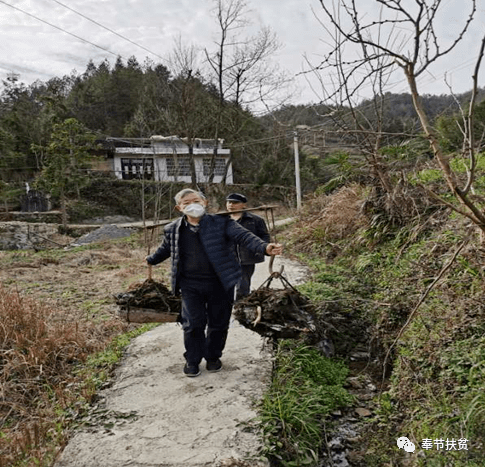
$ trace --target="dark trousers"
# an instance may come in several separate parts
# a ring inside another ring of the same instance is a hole
[[[246,296],[250,294],[251,278],[254,273],[255,269],[255,264],[249,264],[245,265],[241,265],[242,273],[242,278],[237,286],[236,291],[236,298],[239,299]]]
[[[219,280],[203,281],[184,279],[181,283],[182,309],[182,327],[184,332],[185,358],[189,365],[198,365],[204,357],[208,361],[214,361],[221,357],[226,342],[234,298],[234,287],[229,291],[225,290]]]

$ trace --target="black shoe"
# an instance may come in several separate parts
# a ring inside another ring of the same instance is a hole
[[[220,359],[218,359],[214,361],[207,361],[206,368],[208,372],[217,372],[221,370],[222,368],[222,364]]]
[[[195,377],[200,375],[199,365],[190,365],[186,363],[183,370],[185,375],[188,377]]]

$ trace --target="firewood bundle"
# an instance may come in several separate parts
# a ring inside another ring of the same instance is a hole
[[[265,337],[278,338],[295,338],[303,334],[316,332],[316,320],[314,311],[309,300],[295,289],[290,286],[283,289],[272,289],[268,287],[261,287],[246,297],[236,302],[234,308],[234,316],[245,327]]]
[[[140,323],[155,322],[175,322],[180,321],[181,304],[181,300],[173,295],[167,287],[163,283],[155,281],[151,279],[147,279],[142,283],[133,284],[126,292],[121,292],[113,296],[119,307],[118,315],[130,322]]]

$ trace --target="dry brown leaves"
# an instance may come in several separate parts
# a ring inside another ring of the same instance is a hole
[[[363,213],[362,209],[365,199],[365,189],[357,184],[352,186],[344,187],[337,191],[334,195],[330,196],[326,205],[318,221],[314,223],[314,227],[321,226],[325,235],[329,240],[340,240],[350,235],[367,223],[367,219]]]
[[[13,465],[24,457],[43,459],[45,452],[45,445],[57,435],[55,427],[56,412],[66,408],[80,396],[76,390],[80,390],[87,401],[92,395],[87,388],[83,388],[81,378],[75,375],[74,368],[85,360],[88,354],[101,350],[106,343],[106,339],[100,339],[100,331],[90,322],[74,322],[63,311],[8,290],[0,285],[0,314],[2,318],[0,326],[0,433],[0,467]],[[112,329],[113,334],[121,329]],[[113,322],[115,328],[120,326]],[[38,465],[29,463],[21,465]]]
[[[299,251],[309,251],[315,243],[324,243],[333,242],[340,240],[349,236],[368,224],[368,220],[363,211],[365,199],[365,187],[356,184],[344,187],[330,195],[319,195],[306,200],[306,206],[301,218],[301,223],[297,233],[298,243],[296,246]]]

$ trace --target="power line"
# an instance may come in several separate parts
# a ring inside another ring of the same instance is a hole
[[[2,0],[0,0],[0,3],[5,5],[24,14],[58,30],[104,51],[116,57],[121,57],[127,60],[123,55],[115,53],[108,49],[71,32],[66,30],[63,28],[47,21],[18,7],[10,4]],[[154,55],[169,64],[171,62],[158,54],[107,27],[83,14],[56,0],[53,1],[97,25],[125,40],[133,44]],[[48,74],[42,71],[36,70],[32,70],[32,72],[40,73],[40,74],[48,76]],[[0,67],[10,72],[14,72],[12,68]]]
[[[228,144],[232,150],[233,149],[238,148],[242,148],[253,145],[268,142],[281,140],[290,138],[286,135],[275,135],[277,136],[273,136],[265,138],[255,140],[253,139],[247,141],[234,143],[235,144]]]
[[[26,15],[37,20],[54,28],[60,31],[70,35],[78,39],[115,56],[116,57],[121,56],[121,54],[117,54],[104,47],[103,47],[92,42],[66,30],[49,22],[38,17],[20,8],[10,4],[2,0],[0,0],[0,4],[1,3]]]
[[[158,54],[139,44],[117,32],[98,22],[80,12],[57,0],[51,0],[54,2],[69,10],[102,28],[140,48],[168,63],[169,61],[164,58]]]

